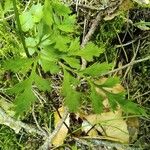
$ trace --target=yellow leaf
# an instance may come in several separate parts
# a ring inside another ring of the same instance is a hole
[[[84,132],[89,134],[86,134],[90,137],[94,137],[98,136],[98,134],[95,128],[93,128],[93,127],[88,121],[84,120],[83,119],[82,127],[82,131],[84,131]]]
[[[111,140],[113,141],[117,141],[123,143],[129,143],[129,133],[127,127],[126,121],[122,119],[122,111],[120,110],[118,110],[114,112],[106,112],[98,115],[94,114],[89,115],[84,117],[92,126],[96,124],[95,128],[103,135],[104,135],[105,139]]]
[[[63,124],[60,129],[57,133],[52,140],[52,144],[55,146],[59,146],[63,144],[68,132],[68,129],[65,125],[65,124]],[[59,116],[57,112],[54,112],[54,116],[55,122],[54,123],[56,128],[61,121],[61,118]],[[65,112],[65,108],[63,107],[59,108],[58,110],[61,116],[63,116]],[[68,115],[66,120],[65,120],[66,125],[69,126],[70,124],[69,119],[69,115]]]

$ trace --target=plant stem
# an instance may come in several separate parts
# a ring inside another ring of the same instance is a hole
[[[20,36],[21,41],[26,55],[28,57],[30,57],[30,55],[26,46],[25,40],[22,30],[19,18],[19,15],[18,10],[16,4],[16,0],[13,0],[13,7],[15,15],[16,23],[18,28],[18,32]]]

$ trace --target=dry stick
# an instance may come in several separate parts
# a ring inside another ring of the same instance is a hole
[[[140,95],[133,97],[135,99],[139,98],[146,95],[150,93],[150,91],[148,91]]]
[[[83,48],[87,43],[90,39],[91,37],[94,33],[96,29],[99,24],[99,23],[103,18],[103,17],[109,13],[113,13],[120,5],[122,2],[121,0],[120,2],[118,2],[111,5],[113,6],[107,6],[109,7],[104,10],[100,10],[97,16],[96,17],[96,18],[91,26],[91,27],[86,35],[83,40],[81,44],[81,48]],[[82,58],[82,63],[81,70],[85,69],[87,64],[86,60]]]
[[[131,58],[131,62],[135,60],[136,57],[140,47],[140,41],[139,39],[138,44],[136,50],[132,59]],[[129,67],[128,67],[123,77],[123,78],[127,78],[126,77],[128,73],[131,69],[132,66],[131,66]]]
[[[144,61],[150,60],[150,56],[147,57],[142,59],[141,59],[133,61],[132,61],[129,63],[121,67],[110,71],[102,74],[100,75],[102,76],[111,74],[121,70],[133,65]]]
[[[102,140],[100,137],[94,137],[96,138],[92,137],[93,138],[89,137],[84,137],[79,140],[77,141],[80,142],[80,140],[83,141],[82,143],[84,142],[84,143],[85,145],[86,143],[84,141],[86,140],[86,141],[90,142],[96,146],[100,146],[98,147],[103,146],[104,146],[112,148],[114,148],[114,147],[119,149],[132,150],[141,150],[141,148],[137,148],[131,147],[128,145],[123,144],[115,142],[111,142]]]
[[[24,123],[20,121],[18,121],[11,117],[7,115],[5,111],[0,107],[0,118],[2,118],[3,124],[7,125],[7,126],[11,127],[12,125],[21,129],[22,128],[24,128],[27,132],[31,133],[35,133],[42,136],[47,136],[47,135],[36,128],[35,128]]]
[[[97,26],[99,25],[97,24],[101,21],[99,20],[102,20],[102,12],[99,12],[91,27],[90,29],[84,38],[81,45],[81,48],[83,48],[87,43],[88,42],[95,31]],[[82,58],[82,64],[81,68],[82,70],[86,68],[87,63],[85,59]]]
[[[39,124],[36,118],[34,110],[34,104],[32,110],[32,115],[36,125],[39,130],[45,134],[49,135],[46,133],[48,132],[45,132]]]
[[[46,139],[44,143],[39,149],[40,150],[48,150],[51,145],[52,141],[52,140],[56,135],[59,131],[67,118],[68,114],[68,110],[66,108],[66,110],[62,118],[62,119],[56,128]]]

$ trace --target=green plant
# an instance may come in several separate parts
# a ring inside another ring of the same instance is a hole
[[[5,91],[8,93],[15,96],[14,107],[17,116],[22,115],[29,110],[31,106],[36,100],[36,98],[33,92],[33,88],[37,88],[41,91],[46,91],[51,92],[51,82],[52,82],[50,78],[46,79],[42,76],[42,72],[50,74],[50,76],[56,74],[61,73],[63,74],[63,78],[61,94],[65,100],[64,102],[68,107],[71,112],[75,112],[80,108],[82,95],[86,93],[77,90],[77,86],[81,84],[83,80],[89,85],[89,89],[86,94],[88,98],[90,98],[95,113],[101,113],[103,110],[103,97],[96,92],[96,88],[101,89],[107,96],[112,110],[115,110],[119,104],[125,112],[130,113],[142,114],[145,115],[145,111],[134,103],[130,101],[125,99],[125,93],[114,94],[104,89],[107,87],[112,87],[121,81],[116,77],[109,77],[105,83],[96,83],[95,81],[112,69],[113,65],[112,63],[102,62],[103,63],[93,61],[93,57],[98,57],[106,50],[104,45],[99,46],[99,47],[92,42],[88,42],[86,46],[81,48],[80,45],[80,38],[77,31],[76,16],[71,14],[71,10],[67,6],[56,0],[53,1],[45,0],[44,5],[40,4],[42,3],[33,4],[29,10],[23,12],[19,15],[16,5],[15,0],[13,0],[13,4],[15,12],[17,28],[18,33],[24,49],[24,53],[18,51],[18,56],[14,55],[13,58],[5,60],[3,63],[3,70],[10,70],[15,73],[18,73],[22,76],[21,81]],[[83,58],[88,62],[89,66],[83,70],[81,70],[81,58]]]
[[[16,150],[20,148],[21,148],[21,144],[19,144],[17,137],[12,129],[8,128],[9,127],[3,126],[1,124],[0,129],[0,149],[5,150],[10,150],[12,149]]]

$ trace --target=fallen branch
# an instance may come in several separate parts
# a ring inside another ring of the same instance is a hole
[[[127,144],[123,144],[115,142],[111,142],[102,140],[101,138],[97,137],[93,138],[95,137],[89,138],[91,137],[85,137],[87,138],[82,138],[79,140],[78,141],[78,142],[83,141],[87,141],[93,143],[95,147],[98,146],[98,147],[102,146],[111,147],[111,149],[115,148],[119,149],[132,150],[138,150],[142,149],[138,147],[134,148],[136,147],[131,147]]]
[[[44,132],[43,132],[32,126],[30,126],[20,121],[16,120],[13,118],[7,115],[5,111],[1,108],[0,109],[0,124],[3,124],[10,127],[11,128],[17,133],[19,133],[20,129],[23,128],[27,131],[25,132],[34,133],[42,136],[46,136],[48,135]]]

